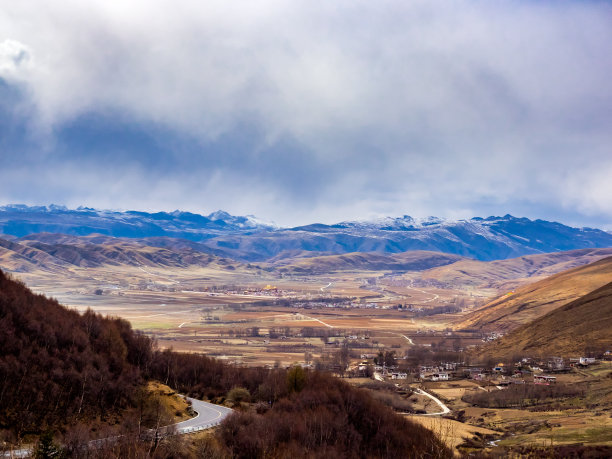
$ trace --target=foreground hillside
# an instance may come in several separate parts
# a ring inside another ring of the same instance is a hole
[[[430,431],[401,417],[366,393],[328,375],[295,367],[290,370],[237,367],[200,355],[155,350],[152,339],[132,330],[127,321],[99,316],[89,311],[81,315],[41,295],[36,295],[0,271],[0,422],[0,437],[13,445],[20,444],[22,437],[55,432],[57,442],[64,441],[63,453],[73,457],[226,457],[230,458],[275,457],[450,457],[451,453]],[[155,443],[140,437],[145,407],[140,396],[145,380],[158,380],[194,397],[231,403],[242,410],[228,417],[217,431],[202,442],[190,446],[178,437]],[[102,436],[115,438],[107,444],[91,446],[88,440]],[[107,425],[101,431],[100,423]]]
[[[534,320],[608,283],[612,277],[612,257],[608,257],[594,263],[562,272],[545,279],[520,288],[515,291],[501,296],[469,314],[462,322],[456,326],[460,329],[478,329],[494,331],[507,331]]]
[[[484,351],[488,354],[503,357],[520,354],[524,355],[565,356],[600,355],[607,351],[612,349],[612,282],[578,299],[558,308],[539,318],[518,328],[509,334],[496,341]]]
[[[74,418],[93,418],[106,415],[129,406],[137,388],[141,383],[139,367],[151,358],[149,339],[133,331],[127,321],[105,318],[90,312],[80,315],[41,295],[34,295],[23,285],[10,279],[0,270],[0,429],[10,429],[18,438],[24,433],[59,424]]]

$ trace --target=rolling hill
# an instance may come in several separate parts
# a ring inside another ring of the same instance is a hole
[[[145,241],[116,238],[95,235],[82,237],[50,234],[43,233],[10,240],[0,239],[0,267],[11,272],[30,272],[38,270],[60,273],[71,267],[92,268],[102,266],[118,266],[122,265],[147,267],[182,268],[190,266],[215,266],[221,269],[236,269],[241,263],[187,247],[166,248],[147,245]]]
[[[563,271],[591,263],[612,255],[612,248],[603,248],[601,249],[582,249],[562,252],[528,255],[511,259],[486,262],[475,260],[463,259],[451,264],[444,265],[427,270],[421,274],[420,279],[426,283],[434,282],[443,287],[458,288],[473,287],[502,289],[508,292],[522,285],[540,280]]]
[[[528,355],[537,355],[580,356],[588,354],[600,354],[608,350],[612,350],[612,282],[596,290],[550,312],[527,324],[523,325],[485,348],[486,353],[497,356],[509,356],[517,354]]]
[[[565,271],[503,295],[472,312],[454,328],[461,329],[478,329],[490,331],[508,331],[530,322],[608,283],[612,277],[612,257],[608,257],[594,263]]]
[[[320,274],[344,271],[420,271],[438,266],[450,264],[462,259],[460,256],[424,251],[412,251],[396,254],[364,253],[351,253],[340,255],[333,255],[309,257],[286,258],[270,265],[280,272],[292,274]]]

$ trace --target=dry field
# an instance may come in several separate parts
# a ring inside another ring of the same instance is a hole
[[[497,435],[500,433],[490,429],[475,426],[449,419],[438,417],[430,417],[415,415],[409,415],[409,419],[422,425],[431,430],[451,448],[458,453],[455,449],[458,445],[462,443],[467,439],[472,438],[477,433],[488,435]]]
[[[240,268],[230,271],[211,268],[164,269],[155,267],[106,266],[95,268],[72,268],[63,275],[42,271],[17,274],[18,278],[36,291],[58,299],[61,303],[79,310],[90,308],[99,313],[122,317],[130,321],[134,327],[156,337],[160,346],[188,352],[204,352],[218,357],[251,365],[304,362],[307,351],[315,358],[334,349],[321,338],[310,339],[300,336],[303,329],[325,330],[331,341],[338,341],[348,335],[359,335],[355,346],[368,352],[383,347],[392,347],[398,351],[411,345],[408,336],[418,344],[428,345],[438,342],[442,333],[457,317],[450,314],[418,317],[413,313],[387,308],[400,304],[415,304],[425,308],[447,305],[466,292],[436,289],[396,287],[385,285],[385,272],[343,272],[331,275],[297,277]],[[322,308],[321,302],[330,297],[341,299],[349,308]],[[266,337],[270,330],[287,330],[288,339]],[[295,306],[308,302],[316,303],[310,310]],[[463,303],[468,304],[474,299],[465,295]]]

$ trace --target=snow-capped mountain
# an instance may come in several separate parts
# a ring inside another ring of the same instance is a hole
[[[398,218],[388,217],[365,221],[350,221],[331,225],[314,224],[292,228],[280,228],[272,224],[263,222],[251,216],[233,216],[226,212],[218,211],[206,216],[182,211],[152,213],[133,211],[104,211],[83,207],[73,210],[60,206],[36,207],[9,205],[0,208],[0,234],[21,237],[31,234],[46,232],[82,236],[96,233],[114,237],[142,238],[155,239],[155,244],[167,246],[170,242],[166,238],[175,238],[195,242],[191,246],[241,260],[262,260],[297,252],[310,252],[336,254],[355,252],[397,253],[413,250],[426,250],[459,255],[482,260],[504,259],[528,254],[553,252],[585,248],[612,247],[612,233],[589,228],[574,228],[558,223],[510,216],[481,218],[453,221],[432,217],[416,219],[406,215]]]
[[[250,216],[233,216],[220,210],[207,216],[182,211],[150,213],[135,211],[127,211],[97,210],[92,208],[82,207],[72,210],[57,205],[42,206],[8,205],[0,207],[0,233],[21,237],[30,234],[44,232],[78,235],[85,235],[97,233],[117,237],[136,237],[140,238],[165,236],[199,241],[220,234],[274,230],[276,226],[262,222]]]

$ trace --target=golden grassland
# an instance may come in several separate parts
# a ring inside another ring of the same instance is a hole
[[[468,424],[451,419],[430,416],[406,415],[410,420],[418,423],[431,430],[451,448],[459,455],[459,452],[455,449],[466,440],[472,438],[478,433],[488,435],[498,435],[499,432],[489,429]]]
[[[149,396],[159,400],[167,412],[171,414],[173,418],[173,422],[179,422],[194,417],[193,413],[190,409],[190,407],[185,398],[181,396],[168,386],[156,381],[149,381],[146,386],[146,390]]]
[[[511,294],[501,296],[465,317],[463,321],[456,326],[459,328],[486,328],[500,330],[509,330],[536,319],[609,283],[612,278],[612,256],[591,264],[566,271],[520,288]]]

